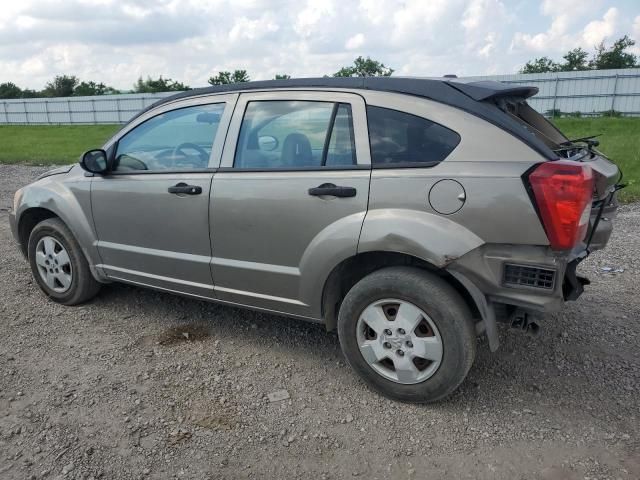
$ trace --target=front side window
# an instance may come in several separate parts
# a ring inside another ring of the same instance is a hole
[[[242,121],[234,163],[234,168],[245,169],[289,169],[345,166],[354,165],[356,161],[351,110],[350,105],[327,102],[303,101],[255,101],[248,103]]]
[[[453,151],[460,141],[459,134],[441,125],[420,117],[395,110],[380,107],[368,106],[367,112],[372,164],[374,166],[432,166],[442,161]]]
[[[114,164],[112,170],[116,172],[190,170],[207,168],[212,147],[225,105],[223,103],[181,108],[160,114],[135,127],[118,141]]]

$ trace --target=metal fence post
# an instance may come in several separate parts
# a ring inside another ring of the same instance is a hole
[[[73,121],[71,109],[71,100],[67,98],[67,103],[69,119],[69,123],[71,124],[75,123]]]
[[[98,123],[97,120],[95,104],[95,99],[93,98],[91,99],[92,109],[93,119],[93,123],[96,124]]]
[[[122,123],[121,114],[121,105],[119,97],[117,100],[116,98],[116,107],[118,118],[118,123]]]
[[[48,100],[45,100],[44,103],[44,107],[45,111],[46,119],[47,124],[51,124],[50,119],[48,105]]]
[[[557,94],[558,88],[559,76],[556,76],[553,96],[552,109],[552,118],[556,118],[556,108]]]
[[[614,80],[613,90],[612,94],[612,98],[610,107],[610,111],[613,113],[615,105],[615,101],[617,92],[617,86],[618,82],[619,74],[616,73]]]
[[[8,124],[9,124],[9,117],[7,109],[7,104],[6,102],[2,102],[3,106],[3,111],[5,119],[5,123]]]
[[[23,104],[23,108],[25,115],[25,123],[27,124],[31,123],[29,121],[29,117],[27,109],[27,103],[28,102],[24,101],[21,103]]]

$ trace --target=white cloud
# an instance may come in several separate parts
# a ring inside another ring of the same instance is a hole
[[[307,0],[306,6],[297,16],[295,27],[296,32],[302,35],[308,36],[312,33],[317,25],[325,18],[334,14],[334,8],[332,2],[329,0]]]
[[[345,44],[345,48],[348,50],[354,50],[359,48],[363,45],[365,41],[365,37],[362,33],[358,33],[347,40]]]
[[[478,54],[482,57],[487,58],[494,52],[496,45],[496,33],[491,33],[486,36],[485,40],[485,44],[478,50]]]
[[[360,10],[364,12],[367,19],[374,25],[378,25],[382,23],[385,18],[385,0],[360,0],[359,5]]]
[[[491,22],[492,19],[497,19],[502,20],[507,18],[506,9],[503,3],[498,0],[471,0],[468,5],[463,14],[461,23],[465,30],[469,31],[473,31],[487,25],[487,22]]]
[[[451,7],[456,5],[456,0],[408,0],[398,6],[401,7],[393,13],[393,28],[391,34],[392,42],[398,45],[407,45],[415,41],[431,29],[434,23],[442,20],[446,13],[451,11]]]
[[[516,32],[513,38],[511,48],[515,50],[535,52],[547,56],[553,56],[558,52],[565,52],[570,49],[580,46],[586,49],[590,49],[596,44],[617,33],[619,10],[615,7],[610,7],[603,15],[601,19],[588,21],[581,29],[579,26],[580,20],[584,21],[585,11],[582,0],[544,0],[541,9],[542,13],[551,17],[551,25],[546,31],[535,34]]]
[[[192,86],[204,86],[209,76],[221,70],[246,69],[253,79],[269,79],[279,72],[297,76],[319,76],[330,74],[351,63],[357,55],[369,56],[395,69],[398,75],[438,76],[449,73],[464,75],[512,72],[536,54],[557,58],[569,49],[580,46],[588,50],[600,39],[610,40],[629,32],[640,41],[640,17],[635,0],[592,0],[585,6],[584,0],[545,0],[532,9],[528,3],[520,0],[368,0],[348,1],[326,0],[107,0],[15,0],[6,2],[0,10],[0,82],[12,81],[24,88],[40,89],[56,74],[76,75],[84,80],[102,81],[117,88],[129,89],[139,76],[164,76],[182,81]]]
[[[502,39],[500,32],[504,30],[514,21],[514,16],[508,12],[507,8],[501,0],[471,0],[467,5],[463,13],[460,23],[464,29],[465,47],[465,53],[475,55],[481,58],[489,58],[496,50]]]
[[[613,7],[608,9],[602,20],[596,20],[588,23],[583,30],[582,37],[587,45],[591,46],[596,45],[612,35],[615,31],[618,18],[618,10]]]
[[[130,16],[135,18],[142,19],[149,15],[150,10],[142,7],[138,5],[128,5],[124,4],[122,8],[123,12]]]
[[[271,14],[265,14],[258,18],[252,20],[245,17],[240,17],[234,24],[229,33],[229,38],[233,41],[244,40],[254,40],[263,38],[265,35],[278,31],[279,26]]]
[[[640,14],[634,18],[632,29],[632,38],[636,40],[636,45],[630,49],[635,55],[640,55]]]

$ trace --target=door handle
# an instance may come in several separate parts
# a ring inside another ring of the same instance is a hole
[[[355,197],[357,192],[356,188],[347,186],[337,186],[331,183],[324,183],[319,186],[308,190],[308,194],[312,196],[324,196],[347,197]]]
[[[172,194],[198,195],[202,193],[202,187],[193,185],[189,185],[185,183],[181,182],[173,186],[168,188],[168,192]]]

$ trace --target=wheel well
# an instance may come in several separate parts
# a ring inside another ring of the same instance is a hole
[[[361,279],[379,269],[392,266],[412,266],[429,271],[443,278],[459,292],[469,307],[474,318],[479,319],[480,313],[473,299],[466,289],[450,274],[445,270],[437,267],[419,258],[406,254],[391,252],[377,251],[358,254],[343,261],[332,270],[325,283],[322,299],[322,313],[328,331],[336,329],[339,309],[344,298],[351,288]]]
[[[20,246],[22,251],[25,256],[28,256],[28,245],[30,233],[37,224],[46,219],[51,218],[57,218],[56,214],[49,210],[44,208],[30,208],[21,214],[18,226],[18,233]]]

